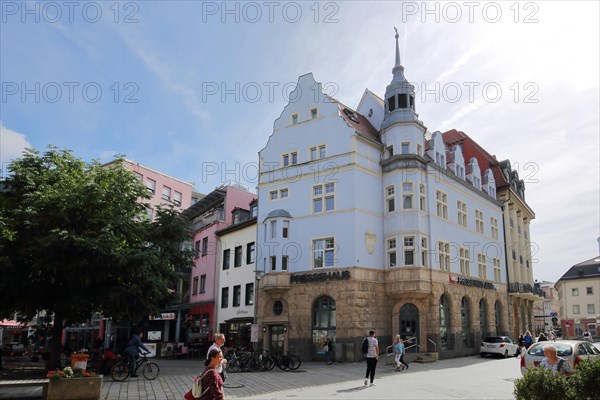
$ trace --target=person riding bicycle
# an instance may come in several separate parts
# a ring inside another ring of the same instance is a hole
[[[124,350],[124,352],[129,360],[129,368],[131,377],[137,377],[136,372],[136,363],[135,361],[139,354],[141,349],[145,350],[146,352],[150,352],[148,349],[141,341],[143,334],[142,330],[136,329],[133,333]]]

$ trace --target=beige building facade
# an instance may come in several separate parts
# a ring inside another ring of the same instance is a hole
[[[600,256],[575,265],[568,270],[559,280],[555,286],[558,292],[563,335],[564,338],[581,338],[584,331],[588,330],[597,339],[600,335]]]

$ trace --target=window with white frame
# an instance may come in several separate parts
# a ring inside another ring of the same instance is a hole
[[[476,231],[481,234],[484,234],[484,219],[483,212],[479,210],[475,210]]]
[[[171,197],[171,188],[167,187],[168,186],[163,186],[162,193],[162,199],[168,201],[170,201]]]
[[[589,295],[593,295],[593,287],[586,287],[586,294]]]
[[[278,192],[277,190],[273,190],[269,192],[269,200],[276,200],[278,197]]]
[[[326,183],[322,184],[313,186],[313,196],[312,200],[313,208],[313,213],[317,213],[331,211],[335,209],[335,187],[334,183]]]
[[[468,223],[467,218],[467,204],[459,200],[457,202],[457,206],[458,224],[466,228]]]
[[[289,260],[289,256],[285,255],[283,256],[282,257],[282,271],[287,271],[288,269]]]
[[[148,207],[146,209],[146,214],[149,220],[151,221],[153,220],[154,210],[152,208]]]
[[[288,238],[289,236],[290,221],[288,220],[283,220],[282,235],[283,238]]]
[[[139,173],[134,171],[133,173],[134,173],[135,178],[139,180],[141,182],[143,182],[143,175]]]
[[[470,260],[469,249],[461,247],[460,247],[459,251],[460,263],[460,268],[461,274],[468,275],[470,274]]]
[[[192,294],[196,294],[198,293],[199,281],[199,277],[194,277],[193,280],[193,285]]]
[[[395,189],[394,185],[390,185],[386,187],[386,208],[388,213],[394,212],[395,210]]]
[[[181,206],[182,202],[182,193],[178,192],[179,191],[174,191],[173,197],[173,201],[177,206]]]
[[[578,288],[572,288],[572,296],[579,296],[579,292]]]
[[[277,267],[276,260],[276,256],[270,256],[270,262],[271,270],[274,271],[276,270],[276,265]]]
[[[422,211],[426,211],[426,197],[425,186],[424,184],[420,184],[419,187],[419,209]]]
[[[320,145],[319,148],[319,158],[321,158],[321,159],[326,157],[326,146],[324,145]]]
[[[479,277],[483,279],[487,279],[487,278],[486,257],[484,253],[478,253],[478,267]]]
[[[293,125],[298,124],[299,120],[299,114],[297,113],[293,114],[292,114],[291,118],[291,122]]]
[[[334,254],[335,248],[334,238],[327,238],[321,239],[313,240],[312,250],[313,254],[313,268],[332,267],[334,266]]]
[[[491,230],[491,234],[492,238],[497,240],[499,236],[498,225],[498,220],[495,218],[491,217],[490,220]]]
[[[274,221],[270,221],[270,224],[271,234],[270,238],[273,239],[277,237],[276,234],[276,230],[277,222],[275,219]]]
[[[253,305],[254,303],[254,283],[247,283],[245,289],[245,305]]]
[[[242,246],[236,246],[234,250],[234,267],[241,267],[242,263]]]
[[[224,270],[228,270],[230,267],[230,249],[227,249],[223,250],[223,262],[222,269]]]
[[[410,142],[402,142],[401,145],[401,154],[409,154],[410,152]]]
[[[414,197],[413,188],[413,183],[411,182],[403,182],[402,185],[402,192],[403,209],[412,209],[413,207],[413,195]]]
[[[436,194],[436,206],[437,216],[442,218],[444,219],[448,219],[448,211],[447,198],[447,194],[437,189]]]
[[[387,240],[387,251],[388,267],[395,267],[397,266],[396,239],[392,238]]]
[[[420,157],[422,154],[422,146],[421,144],[417,144],[417,153]]]
[[[221,308],[227,308],[228,306],[229,287],[223,287],[221,293]]]
[[[251,242],[247,244],[246,249],[246,264],[249,264],[254,263],[255,259],[255,242]]]
[[[450,266],[450,247],[449,243],[441,241],[439,241],[438,244],[438,253],[439,259],[438,259],[441,271],[442,270],[449,270]]]
[[[495,281],[497,282],[501,282],[501,273],[500,260],[497,258],[493,258],[494,278]]]
[[[240,306],[241,294],[241,285],[235,285],[233,288],[233,301],[232,306],[234,307],[238,307]]]
[[[156,181],[150,178],[146,178],[146,186],[150,194],[151,193],[153,196],[155,193],[156,185]]]
[[[292,153],[287,153],[282,155],[282,158],[283,166],[286,167],[290,165],[296,165],[297,163],[297,152],[290,152]]]
[[[573,305],[573,314],[580,314],[580,306],[578,305]]]
[[[404,236],[403,241],[404,265],[408,266],[415,265],[415,249],[414,236]]]
[[[309,153],[310,151],[310,160],[313,161],[317,159],[317,147],[311,147]]]
[[[199,293],[205,293],[206,285],[206,275],[201,275],[200,278],[200,282]]]
[[[279,197],[282,198],[287,198],[289,194],[289,192],[288,188],[284,188],[279,190]]]
[[[595,313],[595,305],[593,304],[587,304],[587,313],[591,315],[594,315]]]
[[[427,238],[425,237],[421,237],[421,265],[426,266],[424,267],[428,266],[428,256],[427,258],[428,252],[428,247]]]

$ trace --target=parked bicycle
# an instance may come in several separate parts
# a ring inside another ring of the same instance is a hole
[[[159,367],[157,363],[150,361],[147,357],[147,353],[142,353],[141,357],[136,362],[135,372],[137,373],[141,366],[142,368],[142,374],[146,380],[153,380],[159,375]],[[129,366],[129,360],[122,356],[119,361],[112,367],[110,375],[114,381],[118,381],[120,382],[126,380],[131,374]]]
[[[297,370],[301,364],[301,360],[298,356],[280,353],[272,356],[275,365],[279,368],[285,371]]]

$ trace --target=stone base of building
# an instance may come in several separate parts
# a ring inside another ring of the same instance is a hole
[[[440,359],[478,354],[480,340],[487,335],[508,334],[508,309],[505,285],[421,267],[403,267],[392,270],[377,270],[357,267],[300,273],[269,273],[261,277],[257,313],[263,347],[275,351],[288,351],[305,359],[320,358],[327,335],[335,339],[335,360],[339,362],[353,362],[362,360],[361,342],[371,329],[379,341],[380,353],[384,354],[396,335],[400,334],[409,353],[428,352],[437,353]]]

